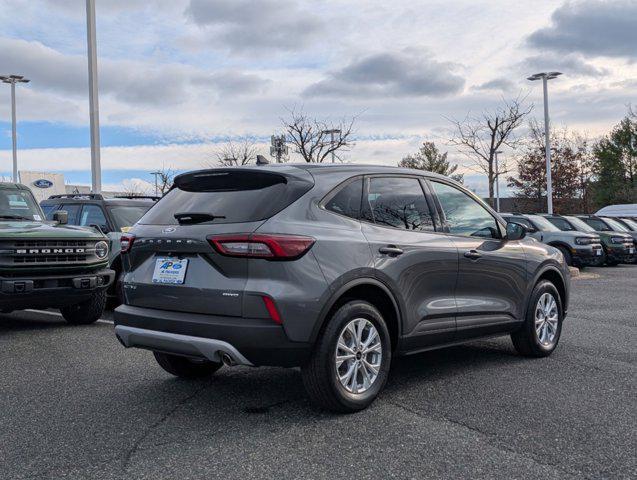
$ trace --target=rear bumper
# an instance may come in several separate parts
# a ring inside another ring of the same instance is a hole
[[[30,308],[56,308],[76,304],[90,298],[95,292],[108,288],[114,279],[115,272],[109,268],[80,274],[54,275],[40,276],[4,277],[0,276],[0,308],[15,310]]]
[[[276,366],[291,367],[303,365],[309,357],[311,347],[310,343],[291,342],[287,337],[282,327],[267,319],[256,319],[177,312],[122,305],[116,309],[114,317],[117,337],[125,347],[134,347],[193,357],[205,358],[219,362],[223,353],[228,354],[235,363],[256,366]]]

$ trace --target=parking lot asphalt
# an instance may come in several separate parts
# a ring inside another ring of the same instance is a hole
[[[367,411],[351,415],[335,415],[316,411],[306,400],[298,369],[225,367],[211,380],[189,381],[172,378],[156,365],[150,352],[123,349],[113,335],[113,326],[106,322],[80,327],[69,327],[56,315],[26,311],[0,317],[0,479],[65,478],[153,478],[494,478],[637,478],[637,420],[637,265],[591,269],[573,281],[571,306],[558,349],[550,358],[529,360],[516,355],[508,338],[493,339],[395,360],[386,390]]]

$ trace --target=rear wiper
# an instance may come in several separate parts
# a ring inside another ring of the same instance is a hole
[[[30,221],[33,219],[19,215],[9,215],[11,214],[6,215],[2,214],[4,215],[0,215],[0,219],[9,219],[22,220],[26,220]]]
[[[225,219],[225,216],[211,214],[207,213],[187,212],[183,212],[181,213],[176,213],[172,216],[177,220],[179,224],[194,224],[201,223],[218,219]]]

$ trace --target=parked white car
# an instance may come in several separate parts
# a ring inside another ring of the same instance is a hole
[[[637,204],[620,204],[618,205],[612,205],[604,207],[597,211],[596,214],[598,216],[615,217],[637,217]]]

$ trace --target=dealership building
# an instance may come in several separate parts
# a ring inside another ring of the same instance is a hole
[[[64,174],[60,173],[29,171],[19,171],[19,179],[21,183],[30,188],[38,203],[48,198],[53,195],[72,194],[89,194],[91,189],[89,185],[80,185],[66,184]],[[123,192],[107,192],[103,191],[102,194],[106,197],[112,197],[126,194]]]

